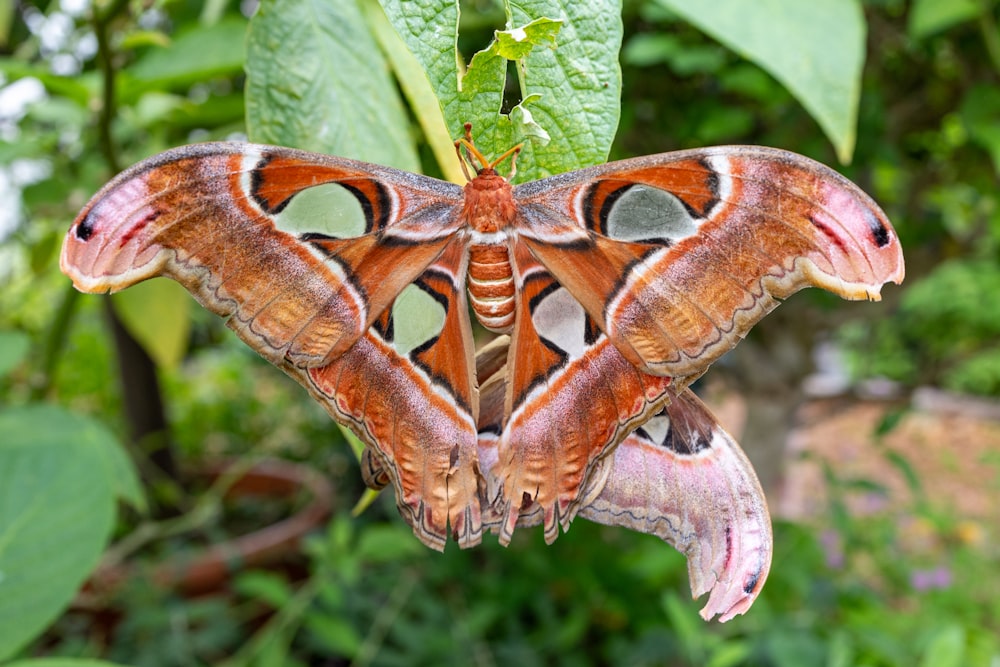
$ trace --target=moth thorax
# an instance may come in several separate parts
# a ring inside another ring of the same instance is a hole
[[[515,217],[516,209],[510,184],[491,169],[482,169],[477,176],[464,186],[464,202],[462,215],[471,229],[481,233],[495,233],[508,227]]]
[[[489,330],[499,333],[507,333],[514,323],[515,307],[515,286],[507,245],[473,244],[470,248],[470,260],[468,274],[468,288],[473,309],[480,323]]]

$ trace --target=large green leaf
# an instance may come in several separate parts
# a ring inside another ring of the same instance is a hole
[[[622,30],[618,0],[582,3],[536,0],[506,4],[508,26],[489,47],[474,55],[463,77],[457,69],[458,6],[454,0],[383,0],[383,7],[399,34],[424,67],[440,103],[450,132],[455,137],[461,136],[464,122],[472,122],[477,145],[484,153],[496,156],[519,142],[525,145],[518,162],[517,180],[529,180],[605,161],[618,124],[621,78],[618,60]],[[501,113],[509,60],[516,63],[521,102],[508,114]]]
[[[45,628],[63,610],[97,562],[108,541],[113,524],[115,499],[125,488],[128,495],[134,494],[134,474],[124,461],[120,447],[111,434],[98,423],[46,404],[0,410],[0,532],[0,660],[10,656]],[[120,479],[123,472],[131,481]]]
[[[389,73],[388,66],[354,0],[265,0],[251,21],[247,42],[246,83],[247,126],[251,140],[297,147],[375,162],[413,171],[419,170],[419,163],[409,129],[409,120]]]
[[[162,278],[142,282],[126,290],[112,295],[112,303],[122,323],[129,332],[142,346],[159,367],[169,369],[178,365],[187,349],[191,325],[191,297],[178,283]]]
[[[852,154],[856,138],[856,123],[865,45],[866,23],[858,0],[717,0],[710,2],[695,0],[657,0],[662,4],[740,55],[754,62],[782,83],[817,121],[834,146],[841,161],[848,162]]]

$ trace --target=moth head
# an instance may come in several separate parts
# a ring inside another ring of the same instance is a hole
[[[493,161],[489,161],[475,145],[472,136],[472,123],[465,123],[464,128],[465,132],[464,136],[455,141],[455,147],[465,176],[471,183],[475,178],[470,174],[475,173],[477,177],[488,177],[497,175],[496,167],[509,157],[511,161],[510,171],[504,180],[511,181],[516,173],[516,157],[521,151],[524,144],[518,144],[507,151]]]

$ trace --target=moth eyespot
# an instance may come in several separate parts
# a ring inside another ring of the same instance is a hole
[[[93,234],[94,230],[93,222],[90,215],[88,215],[75,227],[74,234],[78,239],[84,242],[88,241]]]
[[[884,224],[878,219],[872,211],[864,211],[868,219],[868,225],[872,232],[876,245],[881,248],[889,244],[890,239],[888,230]]]

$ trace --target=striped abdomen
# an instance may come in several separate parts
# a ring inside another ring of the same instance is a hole
[[[507,245],[473,244],[470,248],[470,262],[468,272],[468,287],[473,309],[480,323],[489,330],[499,333],[507,332],[513,324],[515,312],[515,286]]]

